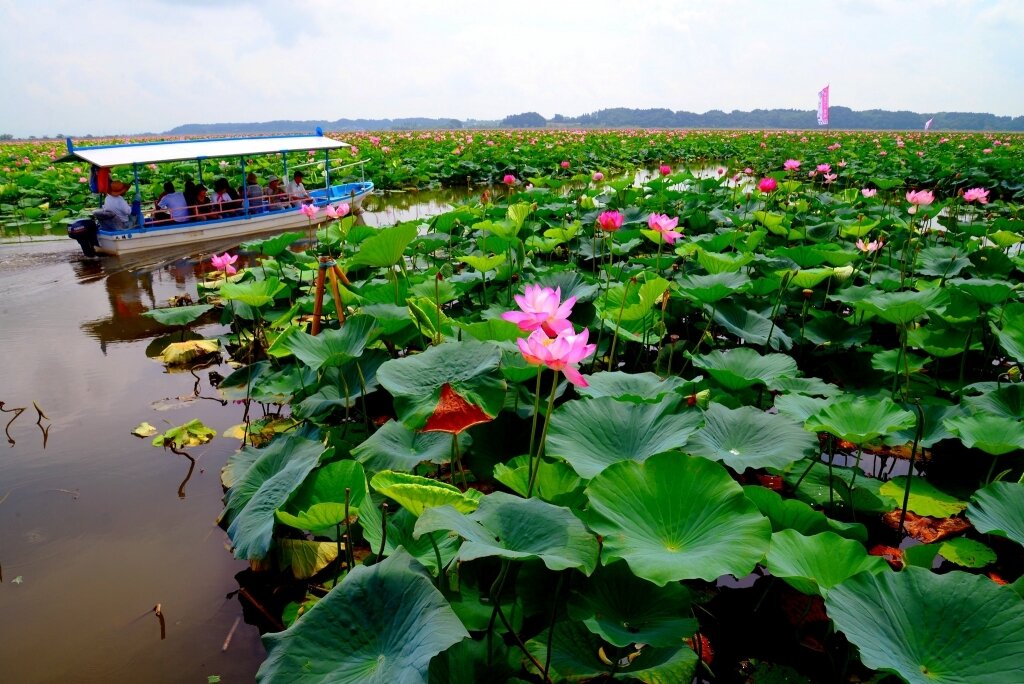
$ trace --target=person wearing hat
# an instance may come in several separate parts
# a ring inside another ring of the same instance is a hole
[[[244,195],[248,201],[248,205],[250,213],[261,213],[265,212],[266,202],[262,188],[255,173],[249,172],[246,177],[246,182],[244,188]]]
[[[268,186],[263,194],[269,204],[270,210],[280,209],[289,206],[288,197],[281,185],[279,177],[271,174],[268,178]]]
[[[109,190],[102,206],[102,210],[111,212],[122,226],[127,226],[131,212],[131,207],[123,196],[130,188],[132,184],[114,180],[110,184]]]
[[[293,207],[299,207],[303,204],[311,201],[310,195],[303,185],[304,174],[300,171],[296,171],[293,176],[293,180],[286,185],[285,190]]]

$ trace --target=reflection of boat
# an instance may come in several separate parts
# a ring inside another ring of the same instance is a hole
[[[327,217],[322,212],[310,218],[297,206],[285,206],[248,195],[247,158],[259,155],[281,154],[283,160],[282,177],[288,176],[287,153],[294,151],[323,152],[323,159],[312,163],[323,164],[325,187],[308,192],[316,207],[337,207],[346,202],[354,210],[373,190],[373,183],[365,180],[331,185],[330,150],[350,146],[346,143],[323,136],[318,128],[317,135],[172,141],[85,147],[75,147],[68,138],[68,154],[57,161],[85,161],[108,174],[111,167],[130,166],[134,175],[135,193],[127,226],[91,225],[89,220],[79,221],[69,227],[69,234],[79,242],[88,256],[94,247],[97,251],[115,255],[215,240],[223,240],[261,233],[306,227]],[[210,220],[198,214],[191,220],[177,223],[166,218],[162,221],[150,212],[143,211],[138,177],[140,165],[189,160],[196,160],[202,184],[202,160],[229,159],[241,171],[240,184],[242,194],[228,216]],[[337,166],[334,171],[360,163]]]

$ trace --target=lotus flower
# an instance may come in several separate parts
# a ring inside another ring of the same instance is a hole
[[[662,176],[666,176],[671,174],[672,170],[671,165],[663,164],[659,167],[659,171]]]
[[[542,365],[564,374],[567,380],[578,387],[587,387],[588,383],[575,366],[581,361],[595,352],[596,345],[587,343],[590,330],[584,329],[580,334],[574,334],[571,327],[560,333],[554,338],[550,338],[540,330],[535,330],[526,338],[518,338],[517,344],[526,361],[534,365]]]
[[[817,172],[826,174],[831,172],[831,165],[826,163],[817,165],[816,170]]]
[[[564,169],[568,169],[570,166],[570,162],[567,160],[563,160],[560,164],[561,168]]]
[[[605,211],[598,216],[597,223],[601,230],[608,232],[613,232],[617,230],[622,226],[624,218],[623,213],[616,211]]]
[[[506,174],[503,179],[503,183],[508,186],[514,185],[517,181],[515,176],[511,174]]]
[[[783,169],[787,171],[794,171],[799,169],[801,162],[797,160],[793,159],[787,159],[783,165]]]
[[[873,253],[879,250],[884,244],[884,243],[881,237],[876,240],[866,243],[861,239],[856,240],[856,245],[859,250],[866,253]]]
[[[877,193],[877,189],[873,188],[863,188],[861,191],[862,196],[865,198],[870,198],[874,197]]]
[[[305,215],[308,219],[312,220],[316,216],[319,211],[319,207],[313,204],[303,204],[300,209],[301,213]]]
[[[677,226],[679,221],[678,217],[671,218],[665,214],[652,213],[648,219],[648,224],[651,229],[659,233],[666,244],[673,244],[677,238],[682,237],[682,233],[674,230]]]
[[[823,176],[825,184],[830,184],[838,179],[838,175],[833,173],[827,173]]]
[[[974,202],[976,201],[980,204],[987,204],[989,191],[982,188],[972,188],[966,191],[965,190],[963,197],[966,202]]]
[[[763,193],[768,194],[777,190],[778,184],[774,178],[768,177],[764,177],[758,184],[758,189]]]
[[[604,179],[604,175],[602,172],[598,171],[593,173],[592,178],[593,182],[599,182],[603,180]]]
[[[333,206],[329,205],[324,210],[325,215],[332,219],[336,219],[340,217],[339,216],[337,210]]]
[[[351,209],[349,203],[340,203],[336,209],[337,214],[338,218],[342,218],[346,216],[350,213]]]
[[[523,295],[516,295],[515,299],[521,310],[505,312],[501,317],[518,325],[521,330],[535,332],[539,330],[553,338],[562,332],[572,330],[572,324],[567,320],[576,301],[576,297],[569,297],[562,303],[560,288],[543,287],[538,285],[527,285]]]
[[[910,191],[906,193],[906,198],[909,203],[918,206],[926,206],[932,204],[934,200],[934,196],[932,192],[924,190],[920,191]]]
[[[237,261],[238,257],[237,255],[230,255],[227,251],[223,255],[219,255],[214,254],[211,259],[212,264],[217,271],[222,271],[227,275],[235,274],[238,270],[232,265]]]

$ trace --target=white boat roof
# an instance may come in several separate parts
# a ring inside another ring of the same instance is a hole
[[[216,139],[193,139],[112,145],[74,147],[68,140],[68,154],[56,161],[67,161],[82,160],[101,167],[209,158],[230,157],[307,150],[322,150],[349,147],[348,143],[335,140],[322,135],[294,135],[288,136],[249,137]]]

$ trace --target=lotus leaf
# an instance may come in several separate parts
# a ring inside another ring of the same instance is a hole
[[[782,354],[772,354],[762,355],[752,349],[745,347],[738,347],[725,351],[715,350],[707,354],[692,357],[694,365],[705,370],[718,382],[726,388],[732,390],[739,390],[759,384],[766,385],[781,377],[792,377],[798,374],[797,366],[792,357]]]
[[[988,684],[1015,684],[1020,681],[1021,665],[1024,661],[1024,602],[1008,587],[1001,587],[985,577],[958,572],[937,575],[926,569],[908,566],[903,572],[862,573],[853,577],[831,590],[825,600],[828,613],[836,625],[859,650],[861,659],[867,667],[895,673],[912,684],[959,684],[965,682],[984,682]]]
[[[943,518],[957,515],[967,507],[967,503],[939,490],[922,477],[916,477],[911,480],[910,492],[907,509],[919,515]],[[906,487],[907,477],[896,477],[882,484],[880,490],[881,494],[902,502]]]
[[[741,473],[748,468],[776,467],[781,468],[818,452],[818,442],[814,435],[806,431],[801,424],[784,415],[770,414],[748,406],[731,409],[713,403],[705,413],[705,425],[691,437],[686,447],[688,453],[724,462],[728,466]]]
[[[265,280],[237,283],[226,281],[222,282],[220,289],[221,296],[228,300],[237,302],[252,307],[258,308],[273,302],[275,298],[285,290],[287,286],[274,276]]]
[[[198,319],[204,314],[214,308],[209,304],[153,309],[145,312],[142,315],[153,319],[162,324],[172,326],[183,326],[193,322]]]
[[[965,396],[962,401],[972,414],[988,414],[1006,417],[1012,419],[1021,419],[1024,415],[1024,384],[1004,385],[993,391],[988,392],[980,396]]]
[[[826,596],[831,589],[853,575],[866,571],[874,573],[886,571],[889,567],[881,557],[868,555],[863,545],[827,531],[811,536],[805,536],[794,530],[784,530],[773,534],[770,548],[767,555],[767,567],[773,576],[779,577],[792,587],[805,594]]]
[[[375,501],[369,501],[360,512],[360,525],[365,539],[375,554],[383,547],[385,556],[393,555],[401,550],[408,553],[433,574],[439,574],[437,559],[439,553],[442,566],[447,566],[455,557],[461,542],[457,536],[441,531],[414,537],[414,529],[417,518],[405,509],[389,512],[385,522],[382,517],[382,513]],[[388,528],[386,539],[381,537],[384,525]]]
[[[378,492],[394,500],[415,516],[419,516],[429,508],[449,505],[461,512],[475,511],[481,498],[480,492],[471,489],[463,492],[453,485],[419,476],[385,470],[377,473],[370,481],[370,485]]]
[[[401,684],[426,683],[430,659],[469,635],[443,596],[422,572],[420,566],[406,554],[397,554],[372,567],[359,566],[353,569],[336,589],[331,591],[288,630],[263,636],[267,657],[256,676],[259,682],[296,682],[346,684]]]
[[[745,494],[771,522],[773,532],[790,529],[809,537],[822,532],[831,531],[843,537],[863,544],[867,542],[867,530],[862,524],[841,522],[828,517],[823,513],[812,508],[807,503],[794,499],[783,498],[780,494],[768,488],[755,485],[743,486]]]
[[[725,573],[743,577],[760,561],[767,549],[771,531],[771,524],[743,494],[742,490],[722,466],[702,458],[671,453],[649,457],[645,462],[625,461],[610,465],[590,482],[586,491],[591,506],[583,514],[590,528],[602,536],[602,562],[606,565],[620,559],[625,560],[634,574],[662,586],[671,581],[696,578],[713,581]]]
[[[381,230],[360,243],[358,253],[349,261],[353,265],[364,265],[378,267],[392,267],[402,259],[404,251],[416,236],[418,231],[416,224],[410,222],[401,224]]]
[[[348,318],[339,330],[323,330],[318,336],[313,336],[301,331],[296,331],[289,339],[286,346],[296,357],[315,370],[319,370],[326,366],[338,366],[359,357],[363,352],[373,333],[376,321],[371,316],[357,315]]]
[[[183,425],[169,429],[152,440],[152,445],[165,448],[169,447],[181,450],[207,443],[217,436],[216,431],[206,426],[198,419],[193,419]]]
[[[165,347],[159,358],[164,363],[174,366],[186,365],[197,359],[201,359],[220,353],[219,341],[215,339],[200,339],[198,340],[188,340],[180,342],[172,342]]]
[[[535,478],[535,495],[542,500],[552,504],[576,508],[583,503],[582,490],[583,481],[579,476],[568,464],[561,460],[553,461],[542,458],[537,466]],[[529,490],[529,456],[523,455],[514,458],[505,463],[496,464],[494,468],[494,478],[525,498]]]
[[[391,470],[410,473],[419,464],[425,461],[436,463],[448,462],[452,455],[453,444],[451,435],[434,432],[427,433],[414,431],[399,421],[391,420],[352,450],[352,456],[373,471]],[[468,433],[458,435],[460,449],[466,449],[472,441]]]
[[[688,381],[675,376],[663,378],[653,373],[633,373],[601,371],[588,376],[589,386],[578,388],[580,395],[588,397],[612,397],[622,401],[637,403],[658,403],[669,393],[678,392],[687,387],[692,387],[702,379],[700,377]]]
[[[467,516],[450,506],[437,507],[427,510],[416,523],[415,536],[442,530],[453,530],[465,540],[459,551],[459,557],[463,562],[484,557],[496,557],[513,560],[539,559],[551,570],[577,569],[589,576],[596,567],[599,547],[597,540],[568,509],[552,505],[537,499],[526,499],[501,492],[496,492],[483,497],[477,510]]]
[[[667,396],[656,404],[633,404],[608,397],[566,402],[552,414],[546,447],[548,454],[565,459],[581,477],[590,479],[611,464],[626,460],[642,461],[655,454],[683,447],[691,435],[704,420],[698,411],[675,413],[683,399],[678,396]]]
[[[325,568],[338,557],[338,544],[333,541],[324,542],[295,539],[284,539],[280,541],[279,550],[282,568],[290,567],[295,579],[308,579]]]
[[[938,554],[947,560],[962,567],[973,568],[982,568],[996,561],[997,557],[995,551],[983,543],[964,537],[958,537],[942,542],[938,549]]]
[[[994,482],[975,492],[967,509],[967,516],[979,532],[988,533],[1006,537],[1024,546],[1024,484],[1007,482]]]
[[[715,308],[705,304],[705,309],[713,312],[713,319],[734,335],[748,343],[770,346],[771,348],[789,350],[792,346],[793,340],[778,326],[773,324],[772,320],[759,313],[731,303],[719,303]]]
[[[833,400],[806,420],[805,429],[817,432],[826,432],[839,438],[857,445],[863,445],[886,434],[911,428],[916,425],[917,420],[914,414],[901,408],[888,398],[876,399],[854,397],[847,395]]]
[[[750,278],[744,274],[732,272],[723,272],[706,275],[690,275],[683,278],[678,282],[679,292],[685,297],[703,304],[712,304],[733,294],[745,290]]]
[[[976,448],[996,456],[1024,448],[1024,424],[1020,420],[998,415],[984,414],[979,413],[970,416],[958,415],[944,421],[945,427],[958,437],[969,448]]]

